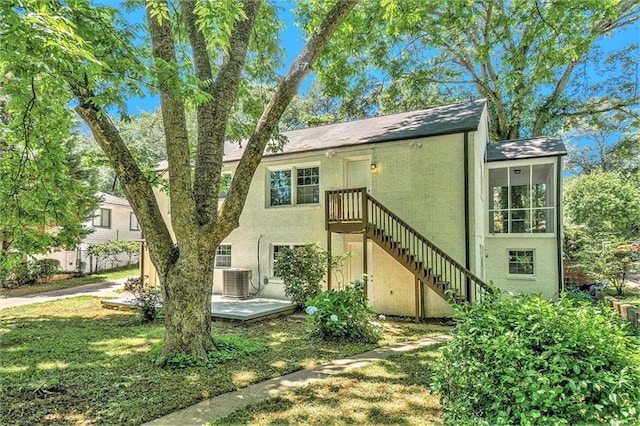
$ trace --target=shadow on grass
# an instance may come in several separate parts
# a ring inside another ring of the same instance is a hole
[[[162,369],[152,364],[150,353],[162,338],[164,330],[161,324],[140,325],[135,320],[135,314],[101,309],[98,298],[82,297],[0,311],[0,401],[3,425],[47,424],[140,424],[206,399],[251,384],[335,359],[352,355],[374,348],[371,344],[324,342],[309,338],[309,330],[304,322],[284,318],[249,324],[213,322],[213,336],[231,335],[265,344],[268,350],[216,365],[172,370]],[[419,333],[417,329],[407,328],[407,339]]]
[[[229,416],[215,421],[215,425],[232,424],[356,424],[418,424],[441,423],[438,398],[429,391],[433,365],[439,354],[439,347],[435,346],[396,356],[311,385],[238,411]]]

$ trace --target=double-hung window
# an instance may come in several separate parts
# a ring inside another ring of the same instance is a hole
[[[222,244],[217,247],[216,251],[215,260],[215,268],[227,268],[231,267],[231,262],[232,248],[230,244]]]
[[[315,166],[313,167],[294,167],[289,169],[279,170],[273,170],[269,172],[269,206],[275,206],[294,205],[315,204],[319,203],[320,192],[319,188],[320,176],[319,167]]]
[[[95,210],[93,215],[92,224],[94,227],[109,228],[111,227],[111,209],[98,208],[100,209]]]
[[[555,233],[555,176],[553,164],[540,164],[489,169],[489,227],[491,233]]]

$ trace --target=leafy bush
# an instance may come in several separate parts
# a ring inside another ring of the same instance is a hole
[[[142,284],[141,279],[137,281],[133,279],[128,291],[131,291],[134,297],[134,305],[137,307],[141,322],[146,323],[155,321],[159,319],[163,316],[163,311],[161,307],[162,299],[161,292],[157,289],[151,288]]]
[[[307,301],[307,320],[314,325],[314,333],[326,340],[340,340],[374,342],[378,340],[382,330],[380,326],[376,325],[373,321],[375,315],[367,300],[362,286],[347,287],[342,290],[329,290]]]
[[[236,359],[269,349],[267,345],[261,342],[252,341],[234,336],[221,336],[215,339],[216,350],[208,353],[208,359],[207,366],[212,366]],[[175,368],[201,367],[205,364],[201,359],[185,354],[179,354],[166,361],[161,353],[162,347],[162,343],[158,343],[150,353],[155,364]]]
[[[6,288],[14,288],[26,285],[37,283],[37,277],[35,271],[33,262],[28,260],[20,259],[10,264],[7,269],[3,285]]]
[[[286,296],[302,308],[307,300],[316,296],[321,292],[320,284],[327,270],[328,253],[320,248],[317,244],[308,244],[303,246],[293,248],[283,247],[277,254],[274,264],[274,274],[282,279],[284,283],[284,291]]]
[[[40,282],[46,283],[50,282],[54,274],[59,270],[60,266],[59,260],[55,259],[41,259],[36,261],[33,267],[35,275]]]
[[[625,326],[614,318],[616,314],[610,310],[573,302],[564,298],[554,304],[532,295],[515,297],[496,291],[496,295],[488,295],[486,301],[467,308],[459,308],[456,315],[458,323],[454,338],[443,350],[443,356],[437,365],[433,390],[440,394],[446,422],[456,424],[636,424],[640,407],[640,361],[638,340],[632,337]]]

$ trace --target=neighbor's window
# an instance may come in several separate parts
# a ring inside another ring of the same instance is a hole
[[[215,268],[226,268],[231,267],[231,258],[232,250],[231,245],[227,244],[222,244],[217,247],[216,251],[215,262]]]
[[[489,227],[491,233],[553,233],[555,229],[555,195],[554,164],[544,164],[542,165],[530,165],[489,169]]]
[[[270,171],[270,193],[269,206],[293,205],[310,204],[318,204],[320,200],[319,181],[319,167],[293,167],[295,168],[283,170]]]
[[[94,211],[94,215],[93,217],[92,224],[94,227],[111,228],[111,209],[105,209],[101,208]]]
[[[137,218],[133,212],[130,212],[130,230],[137,231],[141,230],[140,229],[139,224],[137,220]]]
[[[518,275],[534,275],[534,254],[533,250],[509,250],[509,274]]]

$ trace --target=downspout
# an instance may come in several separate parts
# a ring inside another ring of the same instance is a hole
[[[558,290],[560,293],[563,289],[564,278],[563,280],[563,262],[562,239],[562,232],[563,228],[562,223],[562,212],[561,206],[562,196],[561,192],[562,188],[561,185],[562,181],[561,177],[562,175],[562,157],[558,156],[557,159],[556,186],[556,222],[557,226],[556,235],[557,264],[558,272]]]
[[[469,146],[468,148],[469,140],[469,133],[465,131],[463,140],[464,144],[463,154],[464,158],[463,162],[464,178],[464,221],[465,243],[465,259],[464,263],[467,270],[470,270],[470,229],[469,206]],[[467,301],[471,302],[471,283],[469,278],[465,276],[466,282],[466,295]]]

